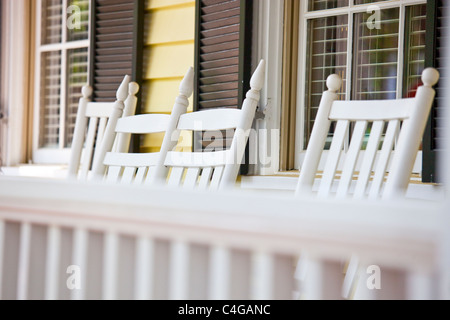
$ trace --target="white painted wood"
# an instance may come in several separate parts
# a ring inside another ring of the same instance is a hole
[[[168,153],[165,161],[165,165],[171,167],[184,167],[203,168],[219,166],[224,166],[227,162],[229,151],[218,151],[216,152],[170,152]]]
[[[180,186],[183,176],[185,169],[182,167],[173,167],[170,174],[168,182],[168,185],[171,187],[176,187]]]
[[[353,101],[335,101],[332,106],[329,118],[333,120],[370,121],[378,121],[382,120],[384,121],[398,119],[406,119],[410,117],[411,113],[411,106],[415,98],[405,98],[407,99],[391,100],[375,100]]]
[[[19,261],[18,277],[17,282],[17,300],[27,300],[28,292],[28,287],[30,254],[31,238],[31,233],[32,229],[31,224],[25,222],[21,224],[20,233]]]
[[[251,300],[270,300],[274,298],[272,295],[273,290],[273,283],[274,279],[273,270],[273,260],[271,255],[267,253],[263,252],[256,252],[252,258],[251,287]]]
[[[407,293],[406,300],[434,300],[435,298],[433,295],[434,292],[433,287],[435,284],[435,279],[429,275],[419,272],[410,272],[406,277],[407,284],[406,293]]]
[[[134,116],[126,117],[119,119],[115,130],[119,133],[125,133],[142,134],[164,132],[166,131],[170,119],[170,115],[162,114],[147,114],[143,115],[138,115]]]
[[[91,159],[94,153],[94,146],[96,134],[98,123],[98,118],[92,118],[90,122],[89,123],[87,135],[86,140],[86,146],[84,152],[83,158],[83,162],[81,165],[80,179],[86,179],[88,175],[89,169],[90,169]]]
[[[102,141],[105,134],[105,131],[108,119],[103,117],[99,119],[99,124],[97,130],[97,139],[98,141]]]
[[[376,167],[375,172],[369,193],[369,199],[376,199],[380,195],[380,191],[384,180],[386,176],[386,171],[391,154],[394,147],[394,143],[400,127],[400,120],[391,120],[388,125],[380,155]]]
[[[148,168],[146,167],[141,167],[137,169],[136,175],[134,179],[134,183],[137,184],[143,184],[145,180],[146,176],[148,172]]]
[[[216,109],[184,114],[181,116],[177,128],[180,130],[211,131],[233,129],[237,127],[242,116],[242,110],[236,109],[224,109]]]
[[[128,98],[124,101],[124,106],[123,117],[129,117],[135,115],[137,103],[138,100],[136,96],[140,90],[139,85],[135,82],[129,82]],[[117,143],[115,151],[120,152],[126,152],[129,150],[131,141],[131,134],[117,134]]]
[[[145,237],[140,237],[136,243],[136,259],[135,282],[135,300],[151,300],[153,296],[152,290],[154,283],[153,269],[154,255],[154,246],[153,242],[149,239]]]
[[[119,248],[119,236],[114,233],[106,233],[104,241],[104,248],[103,271],[103,281],[102,296],[103,300],[113,300],[117,299],[117,280],[118,272],[117,268],[118,264]]]
[[[432,274],[438,264],[443,235],[446,231],[442,219],[445,208],[442,203],[429,201],[369,201],[304,198],[301,202],[291,197],[249,192],[244,190],[216,193],[149,187],[141,188],[92,184],[69,181],[3,177],[0,181],[0,220],[19,225],[24,222],[32,225],[53,226],[75,230],[73,255],[82,259],[74,259],[73,263],[81,268],[83,277],[93,271],[86,268],[87,234],[84,228],[88,227],[103,236],[113,231],[117,234],[126,234],[133,238],[161,239],[169,244],[178,243],[188,244],[193,243],[208,247],[232,248],[251,255],[261,252],[269,252],[275,260],[280,255],[296,257],[299,252],[308,252],[312,260],[326,261],[324,270],[332,271],[323,281],[324,287],[314,287],[321,291],[316,296],[322,297],[321,292],[331,292],[335,296],[337,279],[342,283],[343,267],[341,262],[353,253],[364,261],[373,261],[384,269],[401,270],[388,273],[396,284],[404,280],[394,278],[412,272],[427,275]],[[176,267],[169,264],[177,260],[186,273],[187,260],[180,257],[168,260],[165,251],[162,256],[156,256],[154,260],[163,259],[167,270]],[[86,283],[81,284],[84,291],[101,285],[101,280],[90,279],[93,283],[86,287]],[[251,275],[250,268],[245,267],[232,271]],[[6,232],[15,239],[20,235],[11,235],[15,227]],[[40,263],[29,266],[34,270],[39,267]],[[404,298],[406,294],[400,293],[399,297]],[[72,292],[75,297],[81,296]],[[194,285],[188,280],[188,285]]]
[[[353,178],[358,158],[367,126],[367,121],[357,121],[351,139],[351,141],[349,149],[345,156],[345,163],[343,171],[340,179],[338,188],[337,193],[337,197],[345,197],[349,193],[349,189]]]
[[[112,113],[114,110],[114,103],[106,102],[89,102],[87,105],[84,117],[89,118],[93,117],[98,118],[109,118]]]
[[[45,300],[58,300],[58,291],[60,271],[60,261],[61,239],[61,231],[59,227],[55,226],[51,226],[48,230],[47,241],[47,254],[46,263],[45,286]]]
[[[198,180],[200,171],[200,168],[189,168],[188,170],[187,168],[184,184],[183,182],[183,187],[187,189],[194,189],[197,185]]]
[[[187,267],[190,264],[188,263],[189,257],[189,245],[182,241],[176,241],[172,243],[170,255],[171,263],[170,261],[169,284],[169,300],[184,300],[188,299],[188,287],[189,283],[188,278],[189,271]]]
[[[315,259],[311,258],[308,262],[305,289],[305,294],[304,299],[311,300],[337,300],[342,299],[341,293],[342,287],[342,271],[340,263],[335,261],[330,261]]]
[[[215,246],[211,249],[210,258],[210,264],[209,287],[209,300],[227,300],[230,296],[230,257],[230,252],[227,248],[220,246]]]
[[[301,169],[301,173],[296,191],[296,196],[301,196],[311,194],[311,186],[313,185],[317,170],[328,133],[328,129],[330,125],[329,114],[333,103],[338,97],[336,93],[339,89],[341,87],[342,81],[340,77],[336,75],[331,75],[327,80],[327,86],[329,90],[323,93],[309,143],[309,147],[306,152],[306,156]]]
[[[336,172],[341,155],[343,151],[344,144],[344,140],[347,136],[349,128],[349,121],[345,120],[337,121],[336,129],[334,134],[332,143],[330,149],[330,154],[327,161],[323,175],[321,184],[319,189],[318,196],[322,198],[329,196],[332,184],[335,178]]]
[[[5,240],[4,242],[5,236],[5,224],[3,220],[0,220],[0,299],[2,299],[2,293],[4,280],[3,267],[5,259],[4,256],[4,246]]]
[[[198,187],[201,190],[206,190],[208,187],[211,181],[212,171],[213,173],[213,168],[211,167],[207,168],[202,169]]]
[[[82,228],[78,228],[74,230],[73,241],[73,253],[72,257],[73,265],[79,267],[81,274],[81,285],[80,289],[75,289],[71,291],[71,300],[84,300],[86,295],[86,289],[87,255],[88,244],[89,238],[88,231]]]
[[[266,64],[265,60],[261,59],[250,80],[250,89],[247,93],[241,109],[241,117],[237,126],[235,132],[229,151],[227,158],[227,163],[225,166],[219,188],[223,189],[230,188],[234,188],[241,164],[243,160],[244,154],[248,139],[250,130],[252,126],[255,114],[260,98],[260,92],[265,82]]]
[[[106,179],[106,182],[111,183],[116,183],[120,181],[120,179],[119,179],[123,171],[123,168],[120,166],[109,166]]]
[[[222,166],[218,167],[215,167],[212,176],[210,187],[211,190],[215,190],[219,188],[221,180],[223,177],[224,171],[224,167]]]
[[[108,166],[114,166],[135,167],[147,167],[156,165],[159,156],[158,153],[116,153],[110,152],[105,155],[104,164]]]
[[[136,173],[136,168],[134,167],[126,167],[125,169],[124,167],[123,173],[121,179],[121,183],[124,184],[132,184]]]
[[[354,195],[355,198],[363,198],[365,195],[366,189],[370,179],[377,153],[379,144],[383,131],[384,125],[384,121],[375,121],[372,125],[371,133],[369,139],[364,155],[364,159],[358,176],[358,179]]]

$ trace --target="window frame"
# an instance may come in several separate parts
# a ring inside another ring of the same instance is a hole
[[[308,11],[308,1],[302,1],[300,9],[299,35],[300,39],[299,44],[299,75],[297,81],[297,106],[296,135],[295,139],[296,143],[295,158],[296,168],[301,168],[306,152],[305,137],[306,104],[305,101],[307,93],[306,83],[307,49],[307,28],[308,20],[318,18],[342,15],[348,15],[348,19],[349,31],[347,41],[347,67],[346,72],[347,76],[346,95],[346,99],[350,99],[352,87],[353,58],[354,14],[367,12],[367,8],[372,5],[377,5],[381,9],[399,8],[399,22],[397,75],[396,99],[403,97],[404,69],[405,24],[406,20],[406,7],[415,5],[426,4],[425,0],[398,0],[384,1],[358,5],[354,5],[354,0],[349,0],[349,5],[345,7],[313,11]],[[421,172],[422,168],[422,151],[419,151],[416,160],[413,171],[416,172]],[[323,167],[327,153],[325,150],[324,154],[325,156],[321,161],[319,168]]]
[[[70,148],[64,147],[65,121],[66,103],[67,99],[66,84],[68,72],[67,71],[67,58],[69,50],[87,48],[88,52],[88,80],[90,72],[91,42],[92,18],[92,10],[88,10],[89,20],[89,25],[88,38],[84,40],[71,41],[67,41],[67,34],[65,26],[67,25],[67,16],[68,0],[63,0],[62,26],[61,31],[61,42],[53,44],[42,44],[42,39],[41,35],[42,29],[42,0],[38,0],[36,11],[36,42],[35,87],[34,99],[33,130],[33,154],[32,158],[34,163],[51,164],[63,164],[68,163],[70,155]],[[60,126],[59,143],[58,148],[43,148],[39,146],[39,140],[41,131],[40,124],[41,98],[40,94],[41,82],[41,55],[46,52],[54,52],[61,51],[61,71],[60,114]],[[89,0],[89,5],[92,9],[93,0]]]

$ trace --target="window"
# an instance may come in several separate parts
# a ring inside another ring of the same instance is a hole
[[[300,83],[304,107],[298,111],[304,114],[302,123],[296,124],[301,133],[303,149],[306,149],[322,94],[326,90],[326,80],[329,75],[335,73],[342,77],[343,85],[339,93],[339,99],[346,100],[391,99],[414,96],[417,86],[421,85],[420,76],[424,67],[425,53],[426,1],[398,0],[394,1],[342,0],[310,0],[305,2],[301,13],[305,42],[303,67],[305,71]],[[331,139],[334,128],[330,128]]]
[[[37,17],[37,69],[35,111],[35,136],[33,162],[48,163],[66,163],[67,151],[71,144],[81,90],[82,86],[88,83],[90,11],[90,0],[40,0],[38,4]]]

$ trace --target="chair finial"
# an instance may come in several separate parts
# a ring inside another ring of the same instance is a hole
[[[430,67],[425,69],[424,69],[422,73],[422,82],[423,82],[425,86],[430,87],[434,86],[438,81],[440,76],[439,72],[434,68]]]
[[[331,74],[327,79],[326,84],[329,90],[333,92],[337,92],[340,88],[342,84],[342,80],[341,77],[336,74]]]
[[[194,75],[195,73],[193,67],[189,67],[189,68],[180,84],[179,91],[181,94],[189,98],[192,94],[193,93],[194,81]]]
[[[127,99],[128,93],[128,87],[130,80],[130,76],[126,75],[123,80],[117,92],[116,96],[117,100],[124,101]]]
[[[82,87],[82,94],[83,98],[87,99],[90,98],[93,92],[93,88],[91,86],[87,85],[86,85]]]
[[[265,69],[266,63],[265,65],[265,60],[261,59],[258,66],[254,72],[251,78],[250,83],[251,88],[258,91],[261,90],[264,84],[264,77]]]
[[[129,85],[129,94],[132,95],[136,95],[139,91],[139,85],[135,82],[130,82]]]

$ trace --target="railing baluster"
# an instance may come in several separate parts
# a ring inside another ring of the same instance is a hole
[[[78,267],[81,273],[80,276],[80,288],[71,290],[71,300],[84,300],[86,293],[87,254],[88,236],[89,238],[88,231],[82,228],[77,228],[74,233],[73,254],[73,264]]]
[[[60,261],[59,263],[60,255],[61,233],[60,227],[52,226],[48,228],[47,245],[47,254],[45,282],[45,300],[54,300],[58,299],[58,287],[59,271]]]
[[[28,291],[29,268],[30,252],[30,245],[32,226],[28,223],[24,222],[21,226],[20,233],[19,261],[18,270],[17,295],[17,300],[26,300]]]
[[[254,254],[252,258],[251,285],[251,289],[250,293],[253,300],[268,300],[272,299],[273,285],[273,257],[267,253],[263,252],[259,252]]]
[[[153,274],[154,270],[154,245],[152,241],[145,237],[140,237],[142,238],[137,239],[136,246],[136,260],[135,283],[135,298],[138,300],[152,300],[153,298],[152,290],[154,283],[154,278]]]
[[[104,300],[115,300],[117,296],[117,280],[118,272],[117,272],[119,244],[119,236],[114,233],[109,233],[105,235],[104,245],[103,274],[103,290],[102,295]]]
[[[187,299],[188,286],[189,280],[188,282],[189,269],[188,271],[189,250],[189,245],[186,243],[181,241],[177,241],[172,244],[170,256],[169,293],[169,300],[183,300]]]
[[[230,250],[220,246],[216,246],[211,249],[210,264],[209,291],[209,298],[212,300],[222,300],[229,299],[230,295],[230,289],[229,285],[230,281]]]

